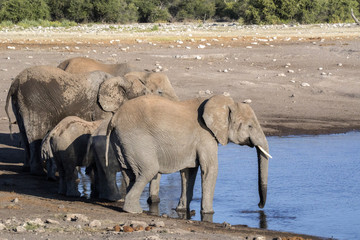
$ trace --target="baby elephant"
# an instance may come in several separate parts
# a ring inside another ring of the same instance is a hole
[[[88,140],[91,135],[100,124],[102,120],[91,122],[86,121],[76,116],[69,116],[60,121],[45,137],[42,142],[41,155],[43,162],[46,162],[48,174],[48,178],[55,178],[56,165],[59,173],[59,188],[58,192],[67,196],[79,197],[80,193],[77,188],[78,182],[77,183],[78,175],[77,166],[83,166],[83,160],[85,156]]]

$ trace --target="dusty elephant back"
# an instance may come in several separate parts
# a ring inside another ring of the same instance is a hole
[[[101,62],[97,61],[93,59],[82,57],[75,57],[77,58],[73,58],[66,60],[58,65],[58,69],[59,68],[67,72],[77,74],[82,73],[86,73],[96,71],[101,71],[106,72],[114,76],[122,76],[122,77],[127,73],[138,70],[136,68],[128,63],[110,64],[105,64]]]
[[[42,119],[48,119],[44,116],[51,115],[51,122],[44,123],[42,132],[38,133],[40,138],[44,136],[46,132],[67,116],[80,116],[87,120],[99,119],[103,112],[93,100],[97,98],[98,87],[104,79],[106,73],[98,72],[89,75],[85,74],[76,75],[68,73],[58,68],[46,66],[36,66],[38,67],[29,68],[20,73],[15,80],[18,81],[18,89],[16,93],[18,101],[25,106],[20,107],[20,113],[24,119],[29,117],[28,121],[42,121]]]

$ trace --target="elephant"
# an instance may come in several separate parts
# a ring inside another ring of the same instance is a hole
[[[105,64],[97,61],[93,59],[82,57],[76,57],[64,61],[58,65],[58,68],[62,69],[67,72],[74,73],[89,73],[93,71],[101,71],[106,72],[114,76],[119,76],[129,78],[137,79],[147,86],[152,93],[166,97],[173,100],[178,100],[178,98],[174,91],[168,78],[165,74],[161,73],[144,72],[138,71],[138,69],[128,63],[112,64]]]
[[[88,141],[91,134],[95,131],[102,121],[103,120],[91,121],[87,121],[75,116],[68,116],[59,122],[43,139],[41,147],[41,154],[42,160],[45,164],[46,162],[48,178],[54,179],[56,170],[59,172],[59,188],[58,192],[67,196],[79,197],[80,193],[78,190],[78,181],[77,183],[78,175],[77,166],[84,166],[84,160]]]
[[[138,71],[138,69],[134,66],[130,65],[129,63],[109,64],[105,64],[103,63],[90,58],[82,57],[74,57],[76,58],[71,58],[64,61],[59,64],[58,67],[59,68],[67,72],[76,74],[79,73],[85,73],[95,71],[101,71],[106,72],[114,76],[119,76],[123,77],[126,74],[130,72]]]
[[[225,145],[230,141],[239,145],[245,145],[256,148],[257,152],[258,166],[259,207],[263,208],[266,202],[267,188],[269,149],[266,137],[252,109],[248,104],[235,102],[231,97],[216,95],[209,98],[199,98],[176,102],[163,98],[148,95],[139,97],[126,102],[115,112],[108,126],[106,137],[106,157],[110,142],[116,157],[121,163],[122,170],[128,184],[129,190],[125,198],[123,210],[132,213],[138,213],[142,212],[139,200],[141,194],[147,183],[159,173],[166,174],[180,171],[182,176],[182,192],[177,209],[189,210],[196,175],[199,165],[201,169],[202,190],[201,215],[213,214],[213,200],[218,168],[218,160],[217,155],[218,143]]]
[[[46,133],[56,126],[57,123],[67,116],[77,116],[87,121],[92,121],[101,119],[111,115],[124,101],[146,94],[156,93],[167,96],[173,96],[177,99],[175,92],[166,76],[159,81],[156,75],[144,75],[150,79],[141,79],[142,75],[137,72],[127,74],[124,78],[120,77],[115,77],[105,72],[97,71],[89,73],[77,74],[68,73],[58,68],[49,66],[38,66],[28,68],[22,71],[13,81],[8,92],[5,109],[9,120],[9,127],[11,133],[11,121],[8,110],[9,103],[11,98],[13,110],[25,148],[25,153],[24,170],[29,170],[33,174],[40,175],[45,174],[41,162],[41,142]],[[148,84],[153,89],[149,89],[144,83]],[[163,84],[165,86],[157,85],[157,83]]]
[[[120,190],[117,184],[116,178],[117,172],[121,172],[120,162],[116,158],[111,146],[109,146],[108,155],[108,165],[106,165],[105,160],[106,132],[109,123],[111,118],[108,118],[103,120],[96,130],[91,135],[88,142],[85,163],[86,166],[90,166],[95,163],[95,181],[97,193],[99,198],[104,199],[111,201],[117,201],[121,199],[126,193],[126,184],[123,180],[121,183]],[[159,197],[160,173],[158,176],[151,181],[150,185],[148,203],[155,203],[160,201]]]

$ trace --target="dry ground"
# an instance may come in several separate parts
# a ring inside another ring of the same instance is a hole
[[[109,63],[128,61],[144,69],[162,71],[168,75],[180,99],[185,99],[208,94],[229,94],[236,100],[250,102],[267,135],[310,134],[336,133],[360,129],[360,81],[359,77],[360,43],[360,28],[355,25],[318,25],[314,26],[280,26],[237,28],[233,26],[195,29],[188,26],[171,31],[149,31],[134,33],[128,32],[75,30],[54,31],[41,29],[30,31],[0,31],[0,38],[0,220],[4,225],[6,220],[15,226],[17,220],[21,222],[39,217],[43,220],[48,218],[60,220],[60,226],[50,231],[48,226],[45,232],[39,230],[17,233],[8,229],[0,231],[0,238],[16,239],[24,237],[32,239],[45,238],[60,239],[70,234],[78,238],[173,239],[204,239],[233,238],[263,236],[267,239],[301,236],[258,229],[252,229],[241,226],[227,228],[223,225],[162,218],[159,219],[165,222],[165,228],[155,228],[149,232],[125,233],[115,234],[105,229],[130,219],[141,219],[148,222],[152,220],[159,221],[157,217],[144,214],[134,216],[120,212],[121,203],[108,203],[60,197],[56,193],[56,183],[46,181],[41,177],[32,176],[21,171],[23,151],[19,146],[18,137],[11,141],[9,136],[8,123],[4,110],[6,95],[12,79],[24,69],[36,65],[50,65],[57,66],[63,60],[77,56],[86,56]],[[66,213],[83,213],[91,219],[101,220],[102,228],[90,228],[84,223],[74,223],[61,220]],[[20,199],[17,204],[10,201],[16,198]],[[9,220],[13,216],[17,219]]]

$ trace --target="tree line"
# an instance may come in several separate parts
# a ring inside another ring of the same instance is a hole
[[[78,23],[104,23],[163,22],[200,21],[237,21],[242,24],[266,24],[299,23],[303,24],[322,23],[353,22],[351,15],[351,8],[357,16],[359,13],[359,6],[360,0],[60,0],[0,0],[0,22],[9,21],[13,23],[17,23],[25,20],[72,21]]]

